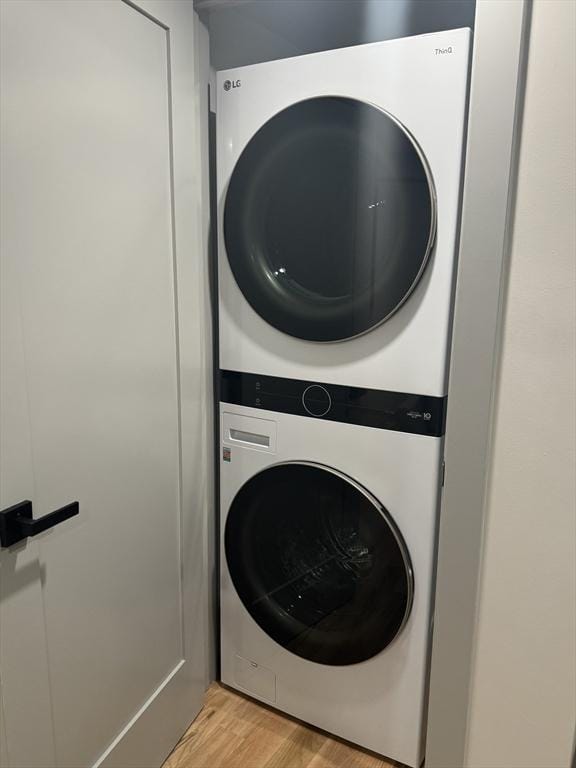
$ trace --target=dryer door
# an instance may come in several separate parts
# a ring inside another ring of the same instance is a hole
[[[230,575],[240,598],[251,616],[270,637],[287,649],[308,660],[328,665],[349,665],[369,659],[390,644],[402,629],[410,612],[413,594],[413,576],[408,552],[400,534],[389,514],[367,491],[343,474],[324,466],[305,463],[287,463],[273,466],[254,476],[240,489],[230,508],[225,529],[225,552]]]
[[[436,222],[435,199],[431,174],[421,151],[407,130],[387,112],[365,103],[342,97],[320,97],[296,103],[270,119],[249,142],[235,166],[228,189],[224,215],[224,238],[230,266],[244,297],[266,321],[283,332],[302,339],[327,342],[357,337],[390,317],[409,296],[424,271],[433,244]]]

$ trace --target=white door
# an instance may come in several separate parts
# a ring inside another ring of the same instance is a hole
[[[194,17],[191,3],[174,1],[128,3],[121,0],[2,0],[1,118],[2,422],[0,509],[30,499],[35,519],[75,501],[80,513],[41,534],[0,550],[0,645],[2,765],[12,768],[138,767],[159,765],[200,708],[205,681],[204,517],[206,510],[206,349],[201,318],[203,273],[199,261],[196,113],[194,91]]]

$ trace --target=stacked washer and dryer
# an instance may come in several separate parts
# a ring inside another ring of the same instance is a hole
[[[219,73],[217,104],[217,174],[219,254],[221,581],[221,670],[224,683],[308,723],[413,767],[422,763],[439,504],[441,494],[448,363],[468,68],[469,30],[462,29],[285,59]]]

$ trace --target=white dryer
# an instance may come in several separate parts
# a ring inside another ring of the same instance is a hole
[[[442,436],[444,429],[444,399],[329,385],[321,388],[308,382],[228,372],[222,378],[221,427],[221,681],[289,714],[412,767],[422,763],[438,501],[441,490]],[[426,414],[426,418],[413,419],[413,413]]]
[[[220,314],[220,368],[227,370],[438,396],[446,394],[446,376],[457,231],[468,64],[469,30],[461,29],[313,54],[218,73],[217,85],[217,171]]]

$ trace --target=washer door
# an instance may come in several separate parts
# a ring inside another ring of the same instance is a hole
[[[399,532],[386,510],[360,486],[344,475],[321,465],[302,463],[286,463],[269,468],[250,479],[239,491],[230,508],[225,529],[225,552],[230,575],[240,598],[251,616],[268,635],[288,650],[308,660],[328,665],[349,665],[369,659],[390,644],[404,626],[411,608],[413,592],[413,577],[408,552]]]
[[[348,98],[320,97],[297,103],[274,116],[253,137],[238,160],[229,183],[224,212],[224,236],[230,267],[244,296],[259,315],[277,329],[298,338],[323,342],[347,339],[362,334],[390,317],[410,295],[426,266],[434,240],[436,222],[435,201],[431,174],[421,151],[405,128],[388,113],[371,105]]]

